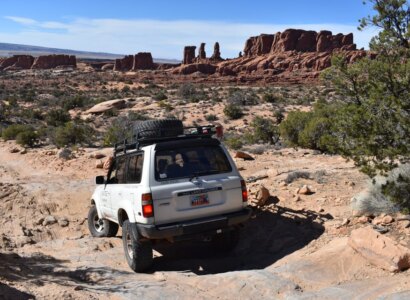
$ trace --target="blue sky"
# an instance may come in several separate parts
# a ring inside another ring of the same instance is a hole
[[[16,43],[69,49],[127,54],[150,50],[156,58],[181,58],[184,45],[199,45],[202,41],[207,43],[207,51],[210,56],[214,41],[220,42],[222,57],[235,57],[242,49],[247,38],[262,33],[274,33],[289,28],[296,28],[316,30],[326,29],[338,33],[354,32],[356,44],[360,47],[367,47],[371,36],[375,34],[375,30],[357,31],[358,20],[372,12],[369,6],[363,5],[361,0],[318,0],[264,1],[252,0],[220,1],[210,0],[206,1],[164,0],[143,1],[121,0],[111,1],[99,0],[38,0],[34,1],[12,0],[2,0],[0,14],[0,42]]]

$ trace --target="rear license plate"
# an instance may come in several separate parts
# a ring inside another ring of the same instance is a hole
[[[209,203],[209,201],[208,194],[201,194],[197,195],[193,195],[190,197],[191,201],[191,206],[197,206],[208,205]]]

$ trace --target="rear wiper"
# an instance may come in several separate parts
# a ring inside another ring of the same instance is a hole
[[[208,171],[195,171],[197,172],[193,172],[189,180],[190,181],[194,180],[193,179],[197,178],[202,175],[208,174],[210,172]]]

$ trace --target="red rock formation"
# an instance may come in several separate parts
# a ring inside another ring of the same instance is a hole
[[[13,70],[26,69],[30,69],[34,61],[34,57],[29,55],[14,55],[14,56],[7,58],[2,59],[2,61],[0,61],[0,70]]]
[[[183,64],[189,64],[193,63],[193,62],[195,58],[195,52],[196,46],[185,46],[184,49]]]
[[[71,55],[47,55],[43,56],[40,56],[35,59],[33,64],[31,68],[34,69],[52,69],[58,67],[71,67],[76,68],[76,57]]]
[[[220,50],[220,46],[218,42],[217,41],[214,45],[214,50],[212,55],[210,59],[212,61],[219,61],[224,60],[221,57]]]
[[[133,67],[134,60],[134,56],[132,55],[128,55],[124,57],[125,58],[115,60],[114,71],[130,71]]]
[[[147,70],[154,69],[154,65],[152,56],[150,52],[140,52],[134,56],[132,69],[133,71],[138,70]]]
[[[206,59],[205,44],[206,43],[201,43],[200,48],[199,46],[198,60],[202,60]]]
[[[197,72],[204,74],[210,75],[215,73],[217,69],[217,66],[207,63],[196,63],[192,64],[188,64],[182,65],[179,67],[173,69],[172,72],[174,74],[179,74],[188,75]]]
[[[288,29],[281,33],[279,32],[274,35],[262,34],[256,37],[252,37],[247,40],[244,49],[245,56],[256,56],[265,54],[290,51],[307,52],[316,52],[331,51],[343,48],[347,50],[355,50],[356,48],[355,44],[353,44],[353,36],[351,33],[347,35],[339,34],[333,36],[330,31],[322,31],[318,33],[314,31],[308,31],[296,29]]]

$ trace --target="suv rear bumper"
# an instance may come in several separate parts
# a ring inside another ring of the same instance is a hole
[[[226,228],[243,223],[249,219],[251,214],[251,208],[246,208],[237,212],[215,216],[207,218],[199,219],[192,221],[181,222],[161,225],[153,225],[137,224],[138,231],[143,237],[151,239],[160,239],[185,235],[191,235],[215,231]]]

